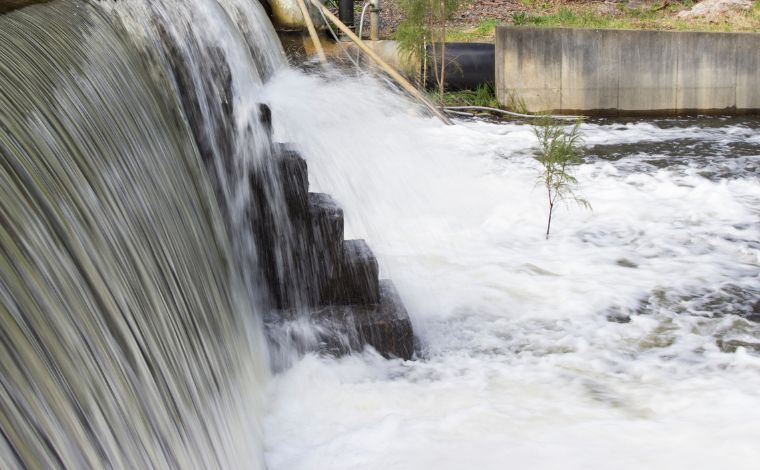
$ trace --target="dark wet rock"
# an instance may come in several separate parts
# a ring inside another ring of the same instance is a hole
[[[751,342],[733,339],[731,340],[718,339],[716,342],[717,345],[722,352],[729,353],[735,353],[739,348],[743,348],[747,350],[760,353],[760,343],[755,342]]]
[[[275,153],[281,177],[285,202],[289,211],[290,217],[294,219],[304,219],[307,214],[309,206],[308,189],[308,168],[307,163],[293,147],[289,145],[280,143],[275,145]]]
[[[331,303],[329,292],[340,277],[340,269],[343,256],[343,250],[344,218],[342,209],[331,196],[321,193],[309,193],[308,197],[310,225],[309,230],[309,244],[306,248],[305,256],[310,260],[309,276],[305,281],[314,289],[309,296],[309,305],[323,305]]]
[[[692,315],[710,318],[719,318],[732,315],[756,322],[760,322],[760,288],[753,286],[734,284],[725,284],[718,287],[695,290],[689,293],[671,292],[661,288],[654,289],[649,297],[641,300],[635,311],[637,315],[651,314],[661,310],[665,310],[681,314]]]
[[[371,305],[379,303],[379,269],[377,260],[365,240],[347,240],[342,243],[342,255],[339,267],[339,274],[333,285],[329,294],[327,303],[342,305]]]
[[[385,356],[412,359],[414,337],[408,315],[391,281],[379,281],[379,269],[377,260],[365,240],[344,240],[344,213],[339,204],[328,194],[308,192],[308,164],[291,145],[277,143],[272,145],[272,160],[256,166],[248,176],[252,197],[248,218],[254,233],[258,271],[253,280],[257,286],[265,286],[265,302],[271,307],[264,319],[272,343],[285,350],[292,348],[302,353],[316,349],[336,355],[360,350],[369,345]],[[269,107],[261,106],[260,113],[266,127],[271,125]],[[302,328],[305,320],[312,328]]]
[[[398,357],[404,359],[411,359],[414,351],[414,338],[410,318],[392,282],[388,280],[380,281],[380,303],[376,306],[360,308],[355,307],[354,318],[358,332],[358,338],[361,343],[372,346],[381,354],[386,357]]]
[[[616,313],[614,314],[610,314],[606,317],[609,322],[617,323],[622,324],[630,323],[631,319],[630,315],[628,315],[620,313]]]
[[[261,123],[268,135],[272,136],[272,117],[271,108],[267,105],[263,103],[259,103],[259,119]]]
[[[633,268],[638,268],[637,264],[625,258],[621,258],[616,261],[617,265],[622,267]]]
[[[314,242],[316,251],[326,258],[329,257],[329,262],[336,264],[339,260],[342,252],[342,246],[344,230],[344,218],[342,209],[330,195],[322,193],[309,193],[308,197],[309,211]]]
[[[750,313],[746,316],[747,319],[754,322],[760,322],[760,300],[756,301],[758,302],[755,302]]]
[[[408,314],[391,280],[381,280],[379,284],[379,303],[372,305],[354,305],[346,306],[334,305],[311,310],[307,312],[290,310],[278,312],[283,322],[271,324],[268,329],[270,335],[280,336],[274,340],[282,342],[285,335],[290,336],[289,340],[303,352],[312,348],[329,355],[338,356],[363,350],[365,346],[370,346],[387,358],[412,359],[414,352],[414,339],[412,327]],[[303,329],[288,328],[289,322],[299,318],[307,318],[311,326],[307,334],[316,334],[316,338],[302,337]]]

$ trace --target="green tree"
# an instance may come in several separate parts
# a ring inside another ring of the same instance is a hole
[[[440,105],[443,109],[445,100],[445,42],[447,21],[450,20],[461,4],[462,0],[400,0],[399,5],[405,18],[398,26],[395,36],[400,46],[401,50],[423,63],[423,80],[427,73],[427,61],[426,48],[430,45],[433,74],[438,90]]]
[[[575,193],[579,183],[572,173],[572,167],[583,162],[581,157],[583,144],[579,120],[571,128],[556,119],[549,117],[541,117],[533,124],[533,130],[539,142],[539,147],[534,158],[543,166],[537,183],[545,188],[548,201],[548,218],[545,238],[549,239],[553,212],[556,204],[561,201],[573,201],[579,206],[590,210],[591,206],[587,200]]]

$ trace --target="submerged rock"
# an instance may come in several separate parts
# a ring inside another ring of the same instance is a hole
[[[391,280],[380,280],[379,285],[379,297],[377,303],[368,305],[335,305],[304,311],[293,310],[281,311],[277,316],[282,321],[275,321],[267,325],[269,334],[273,342],[281,344],[287,341],[301,353],[315,349],[323,353],[338,356],[362,350],[369,345],[386,358],[412,359],[414,352],[414,337],[411,322],[407,312]],[[308,327],[304,328],[303,321],[308,322]]]
[[[621,313],[614,313],[606,315],[607,321],[614,323],[624,324],[629,323],[631,322],[631,318],[630,315],[625,314]]]
[[[728,340],[718,339],[716,342],[717,345],[722,352],[729,353],[735,353],[739,348],[743,348],[755,352],[760,352],[760,343],[755,342],[751,342],[734,339]]]
[[[752,310],[746,317],[746,319],[755,322],[760,322],[760,300],[759,300],[753,305]]]

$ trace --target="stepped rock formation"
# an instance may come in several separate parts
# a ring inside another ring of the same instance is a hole
[[[276,144],[274,154],[275,166],[287,210],[286,223],[278,222],[267,189],[271,184],[270,176],[259,171],[250,175],[255,204],[253,223],[257,231],[257,248],[273,310],[268,319],[270,328],[277,332],[281,321],[295,320],[304,316],[317,327],[318,334],[314,342],[320,350],[334,354],[343,354],[369,345],[385,356],[412,359],[414,344],[411,322],[394,286],[389,280],[380,280],[377,260],[365,240],[344,240],[343,210],[328,194],[308,192],[307,162],[288,145]]]

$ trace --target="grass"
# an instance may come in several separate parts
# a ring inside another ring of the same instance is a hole
[[[710,22],[703,20],[683,20],[677,18],[676,13],[693,5],[692,1],[669,3],[642,10],[631,9],[618,5],[616,15],[599,13],[594,7],[586,6],[571,7],[565,6],[554,8],[550,5],[536,6],[534,0],[520,0],[523,4],[533,9],[534,13],[518,12],[512,13],[512,23],[518,26],[558,27],[601,29],[642,29],[675,30],[726,31],[760,31],[760,0],[754,2],[752,11],[732,13],[724,16],[720,21]]]
[[[554,0],[519,0],[521,5],[528,10],[513,13],[511,18],[514,25],[519,26],[580,28],[597,29],[633,29],[724,32],[731,31],[760,31],[760,0],[755,1],[751,11],[729,13],[716,22],[698,19],[684,20],[677,18],[677,13],[694,5],[697,0],[684,0],[667,2],[656,4],[649,9],[630,9],[619,3],[615,14],[597,12],[598,5],[574,5],[563,2],[558,3]],[[501,23],[498,19],[486,18],[474,26],[453,27],[447,31],[446,38],[447,42],[489,42],[494,40],[496,27]]]
[[[488,84],[480,85],[476,90],[448,91],[444,93],[444,106],[478,106],[499,108],[499,104],[496,98],[494,88]],[[430,100],[434,103],[440,103],[439,95],[437,90],[432,90],[428,92]]]
[[[475,42],[487,40],[493,40],[495,36],[495,29],[501,22],[497,19],[491,18],[481,19],[477,26],[471,27],[459,28],[455,27],[447,31],[446,36],[446,42]]]

